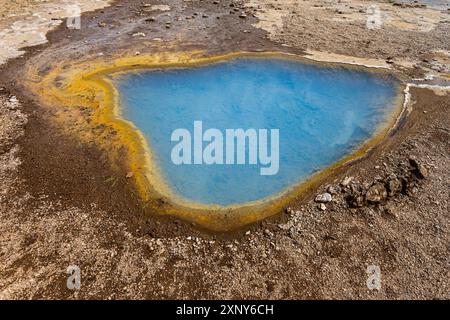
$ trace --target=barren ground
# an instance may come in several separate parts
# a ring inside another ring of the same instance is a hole
[[[114,1],[110,7],[83,14],[81,30],[76,31],[52,24],[36,36],[35,27],[17,29],[10,26],[29,20],[35,10],[43,10],[41,1],[1,1],[0,18],[0,63],[5,62],[0,72],[0,299],[55,298],[80,299],[180,298],[307,299],[450,299],[450,221],[449,217],[450,137],[449,92],[445,90],[411,87],[410,113],[404,117],[397,130],[365,157],[338,170],[317,189],[300,197],[274,217],[232,233],[214,234],[174,218],[160,217],[144,208],[135,194],[132,180],[126,178],[125,155],[111,162],[103,150],[93,143],[81,143],[77,136],[79,127],[69,122],[61,122],[55,114],[58,106],[42,107],[34,96],[24,89],[23,83],[31,66],[44,73],[62,61],[88,60],[97,54],[107,57],[119,52],[129,54],[187,50],[204,50],[211,54],[242,50],[280,50],[309,56],[317,60],[349,62],[390,67],[404,82],[419,82],[413,79],[434,75],[434,79],[420,83],[448,85],[449,73],[450,30],[448,10],[395,5],[378,1],[384,23],[380,30],[371,30],[366,27],[368,1],[258,1],[209,1],[149,0],[145,6],[141,1]],[[66,288],[66,270],[71,264],[81,267],[82,282],[81,291],[71,291]],[[380,290],[368,290],[366,268],[371,265],[380,266],[383,284]],[[314,201],[316,195],[327,190],[333,194],[333,200],[322,211]],[[376,199],[371,192],[381,185],[389,194]],[[51,12],[63,2],[51,0],[44,3]],[[80,105],[80,110],[68,110],[89,120]],[[57,28],[47,34],[48,44],[42,37],[50,27]],[[18,43],[18,34],[29,41]],[[30,44],[41,45],[25,49]],[[396,190],[392,181],[400,184]]]

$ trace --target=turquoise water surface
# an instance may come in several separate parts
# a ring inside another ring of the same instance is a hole
[[[392,77],[360,70],[322,66],[275,58],[238,58],[230,61],[195,68],[140,71],[122,75],[116,80],[122,102],[122,116],[141,130],[147,139],[166,181],[175,194],[185,199],[204,204],[231,205],[257,200],[276,194],[305,179],[316,171],[328,166],[348,154],[373,135],[392,110],[397,93],[397,82]],[[225,134],[225,129],[279,129],[279,170],[274,175],[261,175],[261,164],[232,165],[228,164],[174,164],[171,157],[172,150],[177,143],[170,140],[174,130],[184,128],[194,135],[194,121],[202,121],[203,131],[214,127]]]

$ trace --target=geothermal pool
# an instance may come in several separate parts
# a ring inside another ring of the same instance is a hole
[[[333,164],[356,149],[373,135],[387,120],[393,110],[397,93],[397,81],[389,76],[362,70],[311,64],[279,58],[254,58],[245,57],[199,67],[136,71],[121,75],[114,80],[120,96],[121,116],[132,123],[143,133],[164,180],[174,195],[194,203],[225,206],[242,204],[274,196],[305,180],[315,172]],[[244,129],[248,135],[244,145],[236,140],[227,139],[227,130]],[[242,151],[238,160],[238,146]],[[234,140],[235,150],[230,143]],[[180,156],[174,160],[174,154]]]

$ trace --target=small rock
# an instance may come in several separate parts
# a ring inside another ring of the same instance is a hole
[[[273,233],[271,232],[267,229],[265,229],[264,234],[269,237],[273,237]]]
[[[352,182],[354,178],[352,177],[345,177],[341,183],[341,186],[346,187]]]
[[[410,164],[413,170],[412,171],[413,174],[420,179],[423,179],[427,177],[428,175],[428,170],[420,163],[414,158],[410,158],[409,161]]]
[[[365,202],[364,203],[364,198],[363,196],[359,194],[355,194],[348,197],[347,201],[350,206],[354,208],[360,208],[364,206]]]
[[[378,175],[374,177],[374,180],[378,182],[384,181],[383,180],[383,178],[379,175]]]
[[[327,203],[331,201],[332,201],[332,197],[330,193],[322,193],[324,194],[320,194],[315,198],[315,202],[322,203]]]
[[[366,200],[371,203],[376,204],[377,204],[385,200],[387,196],[387,192],[386,189],[383,184],[379,183],[376,183],[370,187],[366,194]]]
[[[126,174],[126,178],[128,178],[128,179],[133,177],[134,175],[134,173],[133,172],[129,172]]]
[[[389,197],[393,197],[394,196],[400,192],[402,188],[402,185],[399,179],[397,178],[391,178],[387,181],[387,185],[388,195]]]
[[[288,224],[279,224],[277,225],[279,229],[284,230],[288,230],[290,227],[290,225]]]
[[[339,193],[341,190],[342,189],[338,186],[334,186],[330,185],[327,189],[327,192],[331,194],[331,195],[335,195]]]
[[[359,195],[360,194],[364,191],[365,187],[356,181],[353,181],[350,185],[350,190],[351,194],[355,195]]]
[[[318,206],[318,207],[321,211],[325,211],[327,208],[325,204],[324,203],[320,203]]]
[[[394,218],[398,218],[398,214],[390,208],[384,208],[383,213],[388,216]]]

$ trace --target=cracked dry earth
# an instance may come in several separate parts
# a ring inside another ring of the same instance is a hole
[[[449,92],[436,92],[430,89],[412,88],[412,112],[399,130],[366,158],[339,171],[309,196],[295,201],[278,216],[230,234],[213,234],[192,228],[182,228],[181,232],[149,232],[144,223],[130,223],[114,210],[107,210],[94,199],[86,206],[78,206],[64,197],[44,190],[36,191],[21,171],[25,170],[23,156],[28,151],[23,137],[30,134],[36,112],[26,107],[28,102],[4,89],[0,90],[0,299],[160,299],[173,298],[216,299],[450,299],[450,219],[449,215],[450,135]],[[328,52],[378,59],[394,53],[381,35],[374,39],[374,47],[362,47],[343,38],[334,41],[332,34],[338,32],[329,22],[321,22],[329,32],[315,33],[323,42],[307,42],[307,30],[319,24],[299,21],[311,19],[311,15],[292,17],[292,1],[250,1],[244,5],[260,7],[255,15],[270,39],[276,43],[315,51],[325,46]],[[400,62],[395,67],[403,68],[404,60],[414,60],[422,67],[406,73],[445,73],[445,64],[436,64],[435,48],[448,49],[448,25],[437,23],[428,39],[411,45],[413,31],[385,31],[395,39],[406,39],[394,46],[411,48],[405,54],[392,56]],[[66,288],[66,268],[75,264],[81,268],[81,291],[71,291]],[[367,266],[380,266],[382,283],[380,290],[368,290],[367,285]],[[362,1],[336,2],[318,1],[316,5],[344,6],[343,11],[357,9]],[[315,195],[329,192],[333,199],[322,206],[315,202]],[[389,189],[389,180],[396,178],[400,184],[396,190]],[[306,10],[318,10],[308,1],[303,1]],[[273,14],[270,8],[278,6],[283,14]],[[380,192],[372,193],[373,186],[380,186]],[[164,228],[165,221],[156,221],[156,225]],[[358,39],[367,39],[369,35],[363,33]],[[332,10],[325,9],[324,15],[331,15]],[[344,13],[332,13],[340,19]],[[263,24],[272,18],[276,23]],[[160,5],[166,2],[147,1]],[[177,227],[186,224],[176,221]]]

